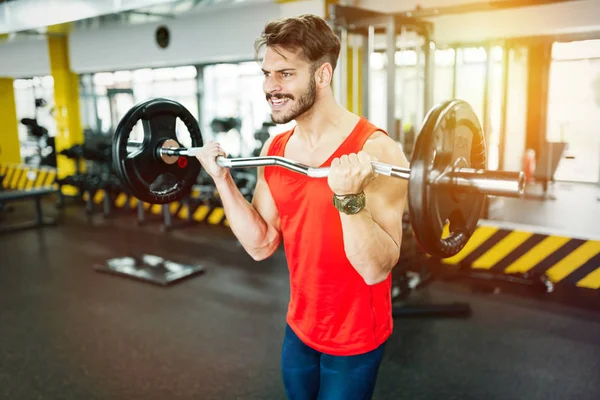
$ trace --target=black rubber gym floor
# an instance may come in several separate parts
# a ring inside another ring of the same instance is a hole
[[[263,262],[253,262],[236,243],[227,227],[199,226],[160,235],[158,226],[136,227],[132,217],[121,218],[118,222],[84,221],[81,210],[67,210],[60,226],[0,235],[0,399],[23,399],[130,399],[285,399],[278,365],[288,293],[288,276],[282,252]],[[436,282],[412,296],[414,301],[470,301],[474,312],[470,319],[397,319],[381,370],[374,399],[487,399],[600,399],[600,314],[507,294],[489,295],[472,292],[462,285]],[[205,264],[206,273],[166,288],[93,271],[93,265],[109,258],[147,251],[175,261]]]

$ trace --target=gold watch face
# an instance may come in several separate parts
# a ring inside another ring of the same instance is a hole
[[[361,203],[357,197],[352,196],[352,197],[344,199],[343,203],[343,207],[346,212],[350,214],[354,214],[358,212],[362,207],[361,208]]]
[[[358,213],[364,206],[365,202],[364,195],[351,195],[341,198],[335,198],[338,203],[338,209],[343,212],[350,215]]]

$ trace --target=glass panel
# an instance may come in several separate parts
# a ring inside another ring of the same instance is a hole
[[[401,128],[406,131],[411,126],[420,127],[422,121],[423,91],[423,71],[424,59],[422,54],[414,49],[406,49],[395,53],[396,72],[395,95],[395,114],[396,120],[401,122]],[[387,82],[387,54],[376,52],[370,55],[369,64],[369,118],[372,123],[387,130],[387,106],[386,102]]]
[[[139,82],[135,81],[133,85],[135,102],[136,104],[154,97],[154,86],[152,82],[139,81]]]
[[[555,43],[553,47],[553,58],[550,69],[547,121],[547,140],[551,142],[567,142],[566,156],[560,162],[555,174],[555,180],[562,180],[588,182],[598,182],[600,178],[600,136],[597,131],[600,124],[600,114],[597,110],[600,106],[600,40],[564,43]]]
[[[152,87],[152,93],[153,93],[152,97],[163,97],[170,98],[177,93],[174,87],[174,82],[168,80],[163,81],[155,81]]]
[[[476,48],[461,48],[457,49],[458,53],[457,62],[457,75],[456,98],[469,102],[480,120],[483,124],[484,96],[484,91],[486,63],[487,54],[484,48],[480,47]]]
[[[435,50],[434,89],[434,97],[433,101],[434,105],[453,98],[452,94],[454,75],[454,64],[455,50],[453,49]]]
[[[107,88],[105,86],[101,86],[95,85],[94,87],[94,91],[95,95],[100,96],[106,96],[107,92]]]
[[[175,77],[174,72],[175,72],[173,68],[160,68],[158,69],[154,69],[153,72],[153,79],[156,81],[170,81],[174,79]]]
[[[404,66],[397,68],[396,85],[396,117],[401,120],[403,127],[414,126],[420,130],[422,119],[420,117],[422,105],[422,75],[420,69],[414,64],[413,66]]]
[[[387,82],[385,67],[386,69],[387,59],[385,54],[378,52],[374,52],[370,55],[369,62],[369,81],[368,85],[369,91],[368,95],[369,107],[369,118],[371,122],[377,126],[386,128],[387,124],[386,118],[387,114],[386,96],[387,88],[386,82]]]
[[[522,168],[522,158],[525,150],[527,97],[528,50],[524,47],[517,47],[510,50],[508,54],[509,60],[508,89],[506,103],[507,108],[506,113],[506,125],[504,153],[504,164],[502,169],[510,171],[520,171]]]
[[[112,126],[115,130],[119,123],[126,113],[135,105],[134,100],[132,94],[126,93],[118,93],[111,96],[111,112]]]
[[[33,166],[46,165],[55,166],[55,157],[51,157],[52,152],[50,150],[54,151],[53,137],[55,137],[57,132],[55,118],[52,113],[54,101],[54,79],[50,76],[41,76],[28,79],[16,79],[13,83],[16,113],[18,124],[18,135],[20,143],[20,151],[23,163]],[[46,130],[47,132],[22,123],[23,119],[35,120],[38,126]],[[45,103],[36,105],[36,99],[41,99]]]
[[[95,98],[92,75],[88,74],[80,75],[80,88],[79,92],[80,96],[80,111],[83,129],[85,134],[88,134],[99,130],[98,123],[96,116],[96,110],[94,96]]]
[[[98,73],[94,74],[94,83],[96,86],[105,87],[114,85],[114,77],[112,73]]]
[[[421,127],[424,116],[424,66],[425,58],[422,50],[415,48],[407,48],[395,53],[396,74],[395,91],[395,120],[401,124],[400,129],[405,132],[412,128],[418,131]],[[387,82],[387,54],[378,52],[370,54],[369,65],[369,120],[378,126],[387,129],[387,106],[386,102]],[[401,138],[405,136],[399,133]]]
[[[151,82],[153,78],[152,77],[152,70],[150,69],[140,69],[133,71],[132,76],[133,82],[136,84]]]
[[[173,86],[177,96],[188,96],[192,95],[192,96],[196,95],[197,91],[197,81],[194,79],[187,79],[173,82]]]
[[[174,75],[176,79],[195,79],[197,76],[197,70],[195,66],[182,66],[184,67],[180,67],[174,68]]]
[[[107,133],[111,132],[112,127],[111,120],[111,116],[109,100],[107,96],[101,96],[97,98],[97,113],[98,119],[100,123],[100,131],[103,133]]]
[[[132,80],[132,75],[131,71],[116,71],[114,74],[114,79],[115,83],[122,83],[130,85]]]

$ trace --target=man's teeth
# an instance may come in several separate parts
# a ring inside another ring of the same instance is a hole
[[[275,105],[279,105],[285,102],[287,100],[283,99],[272,99],[272,103]]]

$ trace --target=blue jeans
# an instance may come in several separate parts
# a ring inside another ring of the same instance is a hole
[[[377,375],[384,351],[384,343],[371,352],[353,356],[333,356],[314,350],[303,343],[288,325],[284,336],[281,361],[283,380],[288,400],[370,400],[373,396]]]

